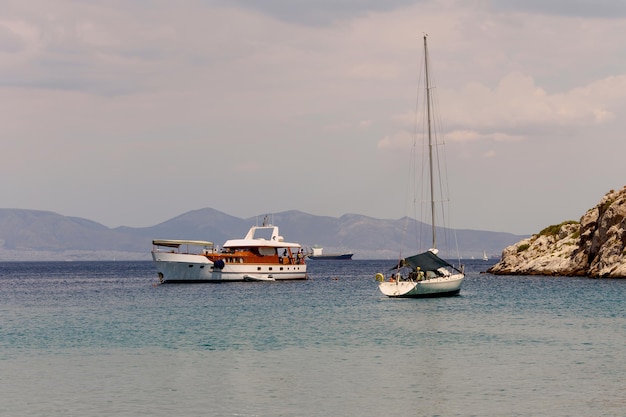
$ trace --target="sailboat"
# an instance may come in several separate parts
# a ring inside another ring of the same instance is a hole
[[[424,63],[426,110],[427,120],[426,124],[428,157],[428,179],[427,183],[431,217],[430,221],[432,240],[432,247],[425,252],[408,257],[400,258],[399,262],[390,271],[394,271],[388,278],[382,273],[377,273],[375,278],[378,282],[379,290],[385,295],[391,297],[428,297],[451,296],[459,294],[465,276],[462,266],[456,267],[438,256],[435,208],[435,196],[434,173],[440,171],[435,169],[435,162],[439,158],[434,158],[433,147],[437,145],[432,132],[432,103],[428,56],[427,39],[425,34],[424,39]]]
[[[486,251],[484,251],[483,255],[483,259],[484,261],[488,261],[489,259],[486,253]]]

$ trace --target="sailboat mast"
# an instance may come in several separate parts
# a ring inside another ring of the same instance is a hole
[[[428,60],[427,39],[427,35],[424,35],[424,45],[425,67],[426,96],[427,112],[428,140],[429,161],[430,183],[431,222],[432,232],[432,248],[436,248],[435,210],[434,188],[433,161],[433,149],[432,138],[431,115],[431,103],[430,92],[429,71]]]

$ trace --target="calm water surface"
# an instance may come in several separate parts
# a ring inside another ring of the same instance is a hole
[[[460,296],[440,299],[388,299],[378,292],[373,274],[391,266],[389,261],[309,261],[310,281],[296,282],[156,285],[156,272],[151,262],[0,263],[0,416],[494,416],[626,416],[626,281],[544,277],[514,277],[479,274],[489,266],[484,261],[468,261],[468,274]]]

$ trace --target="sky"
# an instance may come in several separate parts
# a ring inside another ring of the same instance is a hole
[[[626,3],[622,0],[271,0],[0,0],[0,207],[45,210],[89,219],[110,226],[153,226],[189,211],[209,207],[242,218],[291,210],[332,217],[354,213],[382,219],[397,219],[409,214],[405,205],[407,156],[414,127],[409,121],[416,107],[417,74],[421,64],[424,34],[428,34],[429,53],[445,138],[453,228],[532,234],[550,225],[579,218],[609,191],[626,186]]]

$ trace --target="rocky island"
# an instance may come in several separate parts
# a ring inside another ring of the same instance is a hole
[[[541,275],[564,276],[583,276],[597,278],[626,278],[626,186],[619,191],[610,190],[596,206],[590,209],[577,221],[566,221],[560,224],[547,227],[537,234],[505,248],[502,253],[501,261],[492,267],[486,272],[498,275]]]

